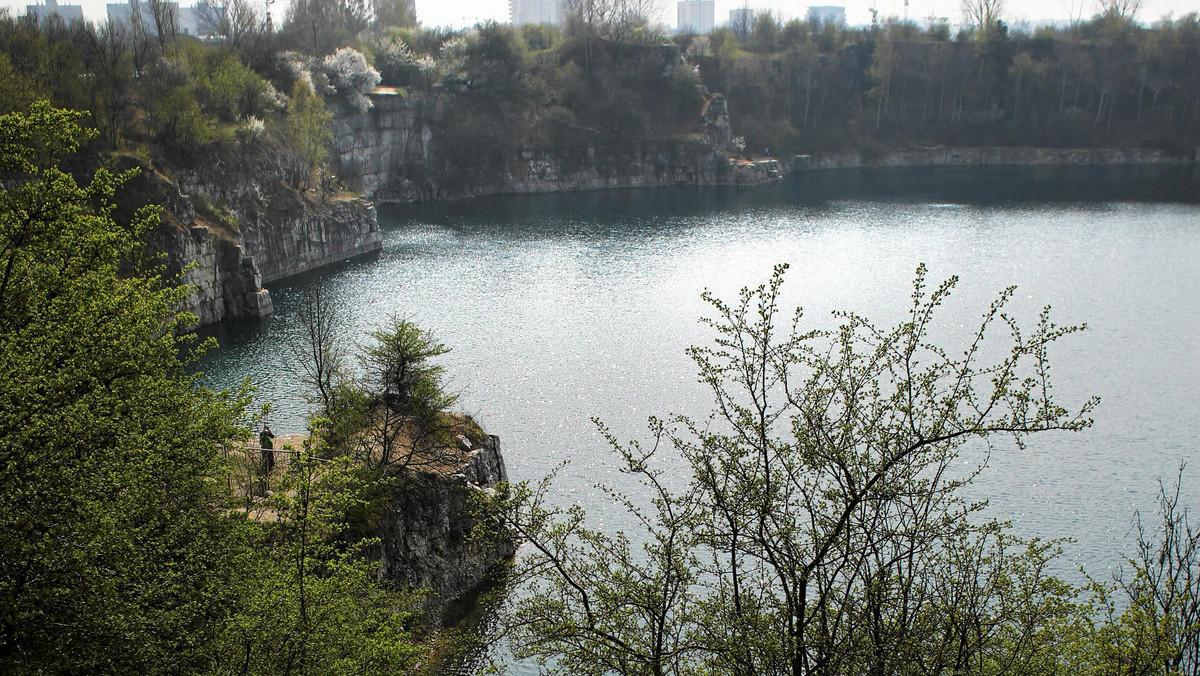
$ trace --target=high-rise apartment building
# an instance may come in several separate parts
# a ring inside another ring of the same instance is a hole
[[[840,6],[810,6],[808,9],[807,18],[810,24],[816,26],[827,24],[845,25],[845,8]]]
[[[514,26],[525,24],[545,24],[562,25],[565,16],[564,0],[509,0],[511,22]]]
[[[706,34],[713,30],[715,18],[715,0],[679,0],[677,4],[677,30],[681,33]]]
[[[58,4],[57,0],[45,0],[45,5],[27,5],[26,15],[36,18],[37,23],[41,24],[51,16],[56,15],[62,18],[64,22],[69,23],[75,20],[83,21],[83,14],[81,6],[75,5],[62,5]]]
[[[175,24],[174,28],[179,34],[195,36],[213,36],[221,33],[225,10],[224,6],[213,4],[207,0],[199,0],[194,6],[180,8],[177,2],[170,0],[162,4],[164,9],[172,16]],[[125,24],[130,22],[136,12],[140,19],[141,24],[151,35],[157,35],[159,29],[149,3],[142,0],[132,0],[124,3],[107,3],[107,17],[112,24]]]
[[[744,39],[748,36],[754,25],[756,18],[756,10],[748,7],[733,9],[729,11],[729,26],[740,38]]]

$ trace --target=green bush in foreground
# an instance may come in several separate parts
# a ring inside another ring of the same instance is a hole
[[[800,332],[801,312],[786,322],[778,305],[784,265],[765,286],[744,290],[733,305],[705,294],[716,316],[705,321],[715,332],[714,344],[689,350],[714,399],[710,418],[650,419],[652,446],[620,443],[604,430],[625,472],[641,480],[646,498],[630,498],[608,488],[611,498],[628,509],[636,536],[592,529],[582,507],[550,508],[544,503],[549,482],[516,488],[512,527],[532,545],[516,572],[525,589],[507,622],[518,654],[572,674],[1196,674],[1200,557],[1185,513],[1164,498],[1164,527],[1158,535],[1140,528],[1140,556],[1119,589],[1096,583],[1091,590],[1078,588],[1050,574],[1061,543],[1015,538],[1003,524],[978,522],[982,504],[965,501],[959,492],[981,469],[996,437],[1009,437],[1021,448],[1030,434],[1087,429],[1096,398],[1067,409],[1055,399],[1049,375],[1049,349],[1083,326],[1056,326],[1045,309],[1029,331],[1005,313],[1014,288],[1004,290],[961,345],[941,345],[930,336],[940,307],[949,299],[956,278],[930,290],[919,268],[908,317],[895,327],[881,327],[854,313],[839,313],[840,328]],[[682,457],[684,480],[665,474],[679,462],[658,459],[663,447]]]
[[[83,673],[94,674],[391,674],[411,669],[418,655],[408,625],[411,598],[378,587],[373,566],[355,556],[355,548],[333,546],[362,489],[350,473],[302,453],[260,522],[229,506],[221,447],[247,437],[246,392],[213,394],[184,374],[177,331],[194,320],[175,311],[189,289],[167,287],[157,268],[144,266],[141,241],[158,217],[144,208],[130,225],[114,222],[111,199],[127,176],[99,169],[85,187],[59,167],[88,135],[76,125],[80,114],[37,103],[25,114],[0,115],[0,424],[0,672],[7,674]]]

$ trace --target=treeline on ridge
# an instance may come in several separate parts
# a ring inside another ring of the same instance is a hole
[[[185,165],[198,161],[211,144],[255,143],[275,150],[280,163],[292,165],[293,187],[337,189],[329,162],[328,120],[321,106],[301,105],[311,92],[338,111],[367,111],[375,87],[395,87],[398,95],[424,99],[437,151],[424,166],[403,167],[407,175],[466,180],[462,167],[485,168],[528,150],[559,153],[599,146],[620,156],[645,142],[694,135],[707,97],[725,94],[737,142],[726,152],[783,156],[814,151],[859,150],[869,152],[914,145],[1084,147],[1150,147],[1190,155],[1200,143],[1200,21],[1195,13],[1142,25],[1127,12],[1111,10],[1065,27],[1013,28],[993,15],[954,35],[946,22],[924,27],[892,18],[861,27],[778,20],[768,12],[741,30],[720,27],[708,35],[668,35],[639,17],[617,25],[577,12],[564,26],[483,24],[460,31],[416,27],[411,4],[310,0],[293,4],[279,28],[247,2],[232,2],[221,26],[203,41],[174,31],[169,17],[157,24],[93,25],[3,18],[0,30],[0,112],[24,110],[35,99],[49,98],[56,106],[88,111],[101,150],[129,151]]]

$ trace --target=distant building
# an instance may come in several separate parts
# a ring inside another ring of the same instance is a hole
[[[713,30],[715,18],[715,0],[679,0],[677,4],[677,30],[681,33],[708,34]]]
[[[808,8],[807,19],[810,25],[816,26],[828,24],[845,25],[845,8],[840,6],[811,6]]]
[[[220,35],[222,31],[222,25],[225,15],[225,7],[213,4],[205,0],[201,0],[194,5],[180,9],[179,17],[179,33],[194,36],[207,36]]]
[[[564,0],[509,0],[511,23],[515,26],[526,24],[544,24],[561,25],[565,19]]]
[[[745,39],[753,28],[756,17],[756,10],[748,7],[744,7],[735,9],[729,11],[729,26],[740,38]]]
[[[58,4],[57,0],[45,0],[45,5],[28,5],[26,9],[26,15],[35,18],[38,24],[42,23],[52,16],[58,15],[64,22],[69,23],[76,20],[83,21],[83,16],[82,7],[77,5],[62,5]]]
[[[176,30],[178,34],[200,37],[217,35],[221,34],[225,10],[223,6],[215,5],[205,0],[200,0],[196,5],[180,8],[177,2],[169,1],[163,3],[164,8],[176,16]],[[131,0],[125,3],[111,3],[107,5],[107,15],[110,23],[116,25],[129,23],[134,16],[135,6],[142,24],[153,35],[158,35],[158,27],[148,2],[141,0]]]

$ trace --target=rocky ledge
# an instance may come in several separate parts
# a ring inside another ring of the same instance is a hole
[[[180,309],[196,316],[198,325],[248,317],[262,317],[273,313],[273,305],[264,284],[381,249],[382,239],[374,205],[349,195],[316,196],[315,191],[299,191],[288,185],[278,149],[249,143],[241,147],[214,150],[201,168],[162,168],[131,155],[120,158],[122,168],[138,168],[139,176],[132,182],[125,209],[128,218],[140,204],[160,204],[163,208],[160,226],[151,237],[150,249],[165,256],[168,274],[193,287],[195,291]]]
[[[458,199],[499,194],[519,194],[680,185],[750,185],[775,181],[791,168],[771,160],[756,163],[740,159],[733,138],[725,96],[716,93],[707,99],[692,133],[674,137],[604,140],[567,147],[531,147],[509,155],[493,157],[472,166],[451,162],[445,156],[446,121],[454,116],[450,101],[440,96],[418,96],[382,90],[371,95],[372,107],[365,113],[337,106],[333,127],[334,164],[341,179],[378,203],[401,203]]]

